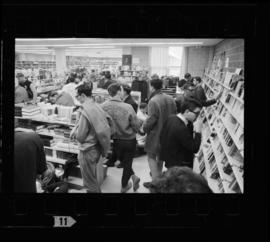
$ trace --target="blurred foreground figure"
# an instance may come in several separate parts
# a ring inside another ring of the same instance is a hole
[[[172,167],[151,182],[149,189],[151,193],[213,193],[208,184],[205,178],[201,175],[193,172],[193,170],[187,167]]]

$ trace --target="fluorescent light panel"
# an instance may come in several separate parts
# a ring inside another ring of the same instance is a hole
[[[55,38],[48,38],[46,39],[16,39],[16,41],[68,41],[77,40],[77,38],[61,38],[63,39]]]
[[[143,43],[107,43],[97,44],[99,43],[93,44],[85,44],[67,45],[63,45],[65,44],[59,45],[49,45],[51,44],[45,45],[32,45],[30,46],[40,47],[67,47],[71,48],[83,46],[85,47],[90,46],[88,47],[95,46],[100,46],[98,47],[107,46],[118,45],[123,46],[127,46],[141,45],[145,46],[152,45],[172,45],[170,46],[179,45],[201,45],[204,43],[202,42],[161,42],[157,43],[157,42],[152,43],[147,42]],[[29,46],[30,45],[17,45],[15,46],[21,47],[25,46]]]

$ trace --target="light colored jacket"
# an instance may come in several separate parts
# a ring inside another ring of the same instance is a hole
[[[136,138],[136,133],[138,132],[140,124],[136,114],[133,108],[130,104],[124,103],[120,98],[114,97],[113,98],[105,102],[101,105],[104,111],[105,111],[110,115],[112,119],[114,124],[115,132],[113,136],[114,139],[127,140],[131,140]]]
[[[79,148],[83,151],[87,151],[91,147],[96,145],[100,147],[102,155],[106,156],[110,148],[111,134],[111,130],[110,123],[112,123],[111,119],[107,113],[101,108],[99,104],[96,103],[92,100],[87,100],[82,106],[80,111],[80,115],[77,132],[76,138],[80,144]]]

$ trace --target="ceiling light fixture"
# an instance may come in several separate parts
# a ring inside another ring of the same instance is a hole
[[[77,40],[77,38],[60,38],[62,39],[56,38],[50,38],[44,39],[46,38],[42,39],[30,39],[26,38],[28,39],[15,39],[15,41],[70,41]]]
[[[112,49],[116,47],[112,46],[71,46],[67,48],[70,49],[88,49],[86,48],[101,49],[103,48],[108,49]]]
[[[103,43],[97,44],[99,43],[93,44],[85,44],[67,45],[63,45],[65,44],[59,45],[52,44],[42,45],[17,45],[15,46],[21,47],[26,46],[45,47],[70,47],[68,48],[75,47],[79,47],[83,46],[85,47],[90,46],[88,47],[97,46],[112,46],[110,45],[119,46],[130,46],[141,45],[145,46],[154,45],[168,45],[172,46],[179,45],[201,45],[204,43],[202,42],[152,42],[148,42],[140,43],[142,42],[138,42],[136,43]]]

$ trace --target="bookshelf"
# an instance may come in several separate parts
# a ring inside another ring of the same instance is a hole
[[[17,69],[18,68],[26,69],[34,67],[35,68],[40,68],[48,70],[52,70],[50,69],[56,70],[56,61],[21,61],[17,60],[15,65]]]
[[[50,120],[51,121],[47,120],[47,121],[34,118],[29,118],[17,117],[15,116],[19,123],[18,123],[20,127],[16,128],[16,131],[31,132],[36,132],[41,138],[44,141],[44,139],[54,141],[50,143],[52,144],[44,143],[44,150],[46,157],[46,161],[53,163],[55,167],[66,167],[68,159],[73,159],[77,160],[77,156],[79,153],[79,148],[77,144],[72,140],[64,135],[57,134],[57,132],[53,130],[47,130],[48,126],[52,126],[52,124],[60,125],[64,127],[63,129],[69,132],[74,124],[69,123]],[[107,161],[107,158],[102,157],[98,163],[96,172],[97,172],[98,181],[101,185],[106,176],[107,168],[102,165]],[[42,124],[42,129],[37,129],[36,124],[37,122]],[[28,121],[26,125],[27,127],[22,123],[19,122],[23,120]],[[77,170],[78,174],[80,174],[80,170],[73,168]],[[77,168],[81,167],[78,164]],[[68,180],[68,183],[73,183]],[[77,176],[81,177],[80,175]]]
[[[202,158],[194,161],[198,162],[199,172],[205,176],[210,186],[215,193],[244,193],[244,77],[239,69],[234,73],[225,72],[221,69],[215,69],[210,71],[206,70],[203,77],[204,90],[208,99],[211,99],[220,92],[222,92],[221,98],[214,105],[203,108],[199,118],[203,123],[204,127],[202,137],[203,135],[202,143],[197,156]]]

